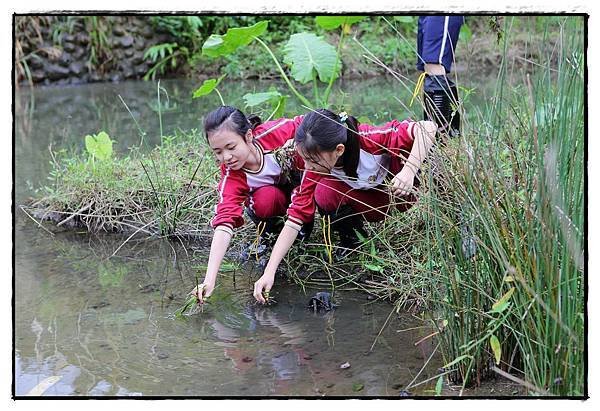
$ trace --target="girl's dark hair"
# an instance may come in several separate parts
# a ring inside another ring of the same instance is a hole
[[[296,131],[295,138],[296,145],[305,153],[317,157],[321,151],[333,152],[338,144],[344,144],[345,150],[342,158],[344,171],[346,175],[353,178],[357,178],[357,169],[359,161],[360,151],[358,128],[359,123],[355,117],[348,116],[346,120],[342,122],[339,116],[328,110],[324,109],[319,109],[305,115],[304,119]]]
[[[204,128],[206,139],[212,133],[224,127],[225,127],[239,135],[240,135],[243,139],[249,129],[253,129],[257,126],[262,123],[260,118],[254,114],[247,118],[241,111],[234,107],[228,106],[221,106],[206,115],[204,122]]]

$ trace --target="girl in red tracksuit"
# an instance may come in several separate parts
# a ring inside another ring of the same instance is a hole
[[[298,116],[291,119],[284,118],[260,124],[260,119],[254,117],[249,119],[240,111],[234,107],[222,106],[207,115],[203,124],[209,145],[220,163],[221,177],[218,187],[218,201],[215,215],[211,222],[214,232],[205,278],[200,288],[204,291],[198,293],[197,289],[191,290],[200,300],[211,295],[215,287],[216,277],[234,230],[244,224],[243,213],[245,208],[248,215],[257,225],[261,233],[275,232],[279,228],[277,224],[286,213],[291,195],[301,204],[311,203],[301,195],[291,194],[292,188],[299,183],[294,181],[294,173],[304,168],[303,159],[293,150],[293,140],[297,127],[301,124],[302,117]],[[304,239],[312,227],[314,209],[305,210],[295,206],[296,227],[300,233],[300,238]]]
[[[378,221],[384,218],[392,204],[402,211],[406,211],[416,200],[413,188],[416,182],[415,176],[434,142],[437,128],[432,121],[392,121],[378,127],[358,123],[356,119],[343,113],[338,116],[330,111],[322,109],[305,115],[295,134],[296,150],[304,161],[305,171],[301,185],[294,191],[299,199],[292,198],[293,207],[288,210],[288,219],[278,238],[262,277],[255,282],[254,295],[259,302],[265,303],[263,292],[268,292],[273,284],[275,271],[301,229],[301,224],[307,218],[296,210],[309,211],[314,209],[316,203],[322,215],[329,216],[331,229],[338,232],[340,237],[339,250],[352,250],[359,244],[357,233],[366,236],[362,223],[366,221]],[[384,181],[389,177],[391,181],[391,193]]]

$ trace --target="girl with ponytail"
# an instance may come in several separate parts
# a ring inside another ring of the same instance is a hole
[[[191,292],[201,301],[213,293],[218,271],[235,229],[244,224],[243,212],[257,225],[257,232],[261,239],[254,244],[257,257],[264,252],[269,244],[268,237],[280,231],[283,225],[283,219],[289,206],[293,188],[297,185],[303,166],[302,160],[293,148],[293,139],[297,128],[301,123],[302,115],[289,119],[283,118],[263,123],[255,116],[247,117],[238,109],[228,106],[222,106],[208,114],[204,121],[204,129],[209,146],[220,164],[221,177],[218,186],[218,199],[214,217],[211,222],[214,232],[206,273],[203,283]],[[297,208],[295,215],[300,239],[304,239],[309,235],[312,225],[314,211]],[[296,196],[299,201],[309,203],[300,196]]]
[[[337,115],[328,110],[320,109],[305,115],[295,134],[296,150],[304,162],[305,170],[301,184],[297,189],[310,204],[303,204],[304,209],[314,210],[316,204],[320,212],[331,223],[331,229],[339,234],[340,240],[336,255],[341,258],[361,244],[357,235],[367,236],[362,221],[381,221],[394,203],[400,211],[407,211],[416,201],[414,188],[418,182],[415,177],[434,142],[437,128],[432,121],[403,121],[393,120],[381,126],[359,124],[355,118],[344,113]],[[300,226],[293,223],[299,223],[292,207],[288,213],[288,220],[277,240],[263,275],[255,284],[254,295],[258,301],[264,303],[263,293],[269,291],[273,284],[275,271],[296,237]],[[392,180],[387,186],[385,180]]]

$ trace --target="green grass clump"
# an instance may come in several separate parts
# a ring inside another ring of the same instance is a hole
[[[206,232],[208,222],[211,217],[215,199],[214,193],[218,171],[212,155],[206,155],[207,145],[196,131],[163,137],[160,145],[145,154],[134,148],[128,156],[120,157],[114,155],[101,161],[91,155],[62,152],[56,154],[45,196],[24,209],[42,218],[52,218],[60,225],[84,227],[91,232],[138,232],[143,234],[173,236],[194,237]]]

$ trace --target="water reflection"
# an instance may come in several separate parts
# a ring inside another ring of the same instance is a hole
[[[392,385],[409,378],[405,370],[398,369],[395,364],[410,363],[410,373],[420,367],[419,353],[412,344],[417,337],[395,333],[394,326],[382,333],[389,344],[378,344],[373,353],[369,351],[389,313],[389,306],[369,305],[371,313],[364,313],[365,298],[359,294],[340,293],[341,306],[328,314],[316,314],[305,308],[309,297],[281,279],[273,295],[279,303],[269,308],[253,304],[251,285],[261,273],[249,271],[238,272],[234,286],[232,275],[220,277],[219,299],[201,313],[181,320],[175,319],[173,313],[182,303],[194,280],[196,261],[177,246],[171,247],[163,241],[145,241],[143,254],[139,252],[140,244],[131,243],[122,248],[128,258],[106,259],[121,242],[111,236],[94,240],[89,236],[70,233],[45,243],[47,253],[40,255],[35,254],[38,231],[33,226],[20,231],[19,238],[16,296],[16,345],[19,361],[15,376],[18,395],[25,395],[48,377],[60,377],[43,395],[287,395],[353,395],[352,387],[356,380],[369,380],[369,391],[384,395],[390,392]],[[349,370],[340,369],[340,365],[348,361],[353,365]]]

